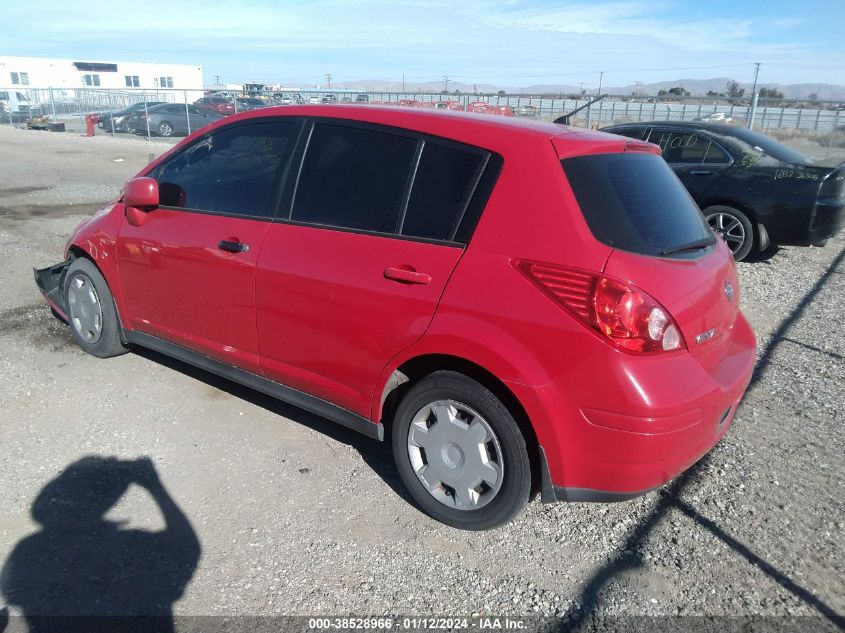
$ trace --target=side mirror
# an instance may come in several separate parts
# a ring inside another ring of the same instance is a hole
[[[158,206],[160,200],[158,183],[155,179],[147,177],[138,177],[127,182],[124,191],[124,204],[128,222],[134,226],[139,226],[145,223],[147,218],[146,212]]]
[[[160,200],[158,183],[155,179],[147,177],[139,177],[129,180],[125,186],[124,199],[124,205],[144,209],[149,209],[159,206]]]

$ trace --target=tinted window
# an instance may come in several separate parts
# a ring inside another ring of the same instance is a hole
[[[479,170],[483,163],[483,156],[454,146],[427,141],[423,149],[404,220],[402,231],[404,235],[443,240],[451,238],[464,212]]]
[[[670,163],[700,163],[704,162],[710,143],[708,138],[697,133],[662,130],[652,130],[648,141],[660,146],[665,160]]]
[[[314,127],[301,171],[292,214],[292,220],[340,227],[381,232],[395,232],[398,227],[399,216],[408,182],[417,144],[417,140],[372,130],[318,123]]]
[[[193,145],[169,160],[156,170],[162,206],[222,212],[251,216],[270,217],[274,215],[276,182],[281,169],[287,164],[294,144],[297,126],[291,121],[245,125],[223,130]]]
[[[612,247],[641,254],[654,255],[698,240],[713,237],[700,211],[666,162],[656,155],[624,153],[581,156],[562,160],[563,167],[588,226],[598,240]]]
[[[707,150],[704,160],[705,163],[714,164],[725,164],[730,162],[729,155],[714,143],[711,142]]]

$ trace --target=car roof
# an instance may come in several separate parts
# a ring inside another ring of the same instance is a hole
[[[338,119],[391,126],[461,141],[491,149],[505,139],[530,138],[549,141],[555,138],[555,145],[559,150],[570,144],[581,144],[592,141],[623,146],[626,140],[611,134],[515,117],[465,112],[431,108],[413,108],[378,105],[356,105],[340,102],[330,105],[301,105],[266,108],[240,113],[213,124],[212,129],[242,120],[278,116],[296,117],[301,116]]]

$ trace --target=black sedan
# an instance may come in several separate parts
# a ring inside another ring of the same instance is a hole
[[[113,122],[113,131],[118,132],[123,132],[128,131],[127,123],[130,117],[134,114],[139,112],[143,113],[145,109],[164,103],[159,101],[148,101],[146,102],[138,102],[120,110],[113,111],[100,114],[99,128],[100,127],[108,131],[112,131],[112,120]]]
[[[146,134],[148,124],[151,135],[167,137],[174,136],[183,136],[219,119],[221,115],[201,110],[194,105],[176,104],[163,104],[146,109],[146,115],[143,110],[132,115],[127,125],[131,131]]]
[[[705,122],[661,122],[657,121],[609,126],[604,131],[654,143],[661,147],[663,155],[702,210],[710,225],[727,243],[737,260],[745,258],[752,250],[763,251],[771,244],[822,245],[842,227],[845,220],[845,163],[826,166],[766,136],[744,128]]]

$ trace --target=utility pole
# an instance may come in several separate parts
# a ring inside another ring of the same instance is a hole
[[[759,72],[761,64],[761,63],[758,62],[754,64],[756,65],[755,72],[754,81],[752,91],[752,99],[755,94],[756,94],[758,79]]]
[[[220,84],[220,75],[215,75],[215,85],[219,86]]]
[[[634,96],[637,97],[638,97],[638,92],[640,83],[639,81],[635,81],[635,89]]]
[[[331,82],[332,76],[330,73],[326,73],[325,76],[329,91],[331,88]]]
[[[405,90],[405,75],[403,72],[402,77],[402,91],[404,94]]]
[[[443,75],[444,87],[444,92],[448,93],[448,82],[449,78],[447,75]]]
[[[584,91],[583,86],[584,86],[584,82],[579,82],[579,97],[584,95]]]
[[[750,116],[749,114],[748,128],[753,129],[754,120],[756,113],[758,99],[757,98],[757,89],[758,77],[761,63],[757,62],[755,64],[755,73],[751,99],[752,98]]]
[[[602,83],[603,75],[603,71],[600,71],[600,76],[598,88],[598,95],[601,95]]]

